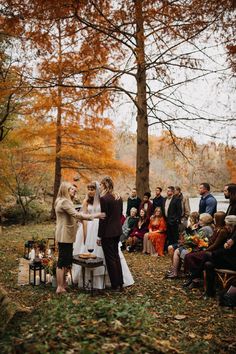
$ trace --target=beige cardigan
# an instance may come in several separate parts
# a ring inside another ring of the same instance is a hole
[[[93,220],[93,217],[76,211],[72,202],[65,198],[63,198],[58,200],[55,207],[56,217],[56,230],[55,237],[57,242],[67,243],[71,243],[75,242],[78,225],[77,224],[78,220],[88,219]]]

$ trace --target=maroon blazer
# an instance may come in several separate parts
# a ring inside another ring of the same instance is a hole
[[[123,207],[123,202],[121,198],[119,199],[115,199],[115,198],[111,193],[107,193],[102,197],[100,199],[101,208],[101,212],[105,212],[107,214],[106,215],[105,219],[100,219],[99,222],[98,237],[101,238],[114,238],[120,236],[121,236],[122,232],[121,215],[122,217]]]
[[[144,209],[144,204],[147,203],[148,205],[148,207],[146,211],[147,217],[150,218],[153,212],[153,203],[149,200],[146,202],[141,201],[143,202],[141,202],[139,208],[139,213],[141,209]]]

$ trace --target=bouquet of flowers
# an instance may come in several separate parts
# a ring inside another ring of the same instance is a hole
[[[183,246],[191,252],[196,251],[205,250],[208,246],[208,239],[204,234],[203,232],[199,231],[197,231],[199,232],[193,235],[185,234],[184,237]]]
[[[48,258],[43,258],[41,261],[41,262],[45,269],[46,273],[47,273],[53,276],[57,276],[56,275],[57,259],[55,257],[52,257]]]

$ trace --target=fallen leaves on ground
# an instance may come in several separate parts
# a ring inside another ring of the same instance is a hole
[[[71,289],[70,293],[60,297],[55,295],[55,290],[50,285],[33,287],[29,286],[16,286],[19,261],[23,254],[24,242],[32,238],[33,234],[40,234],[50,238],[54,233],[54,224],[17,226],[5,229],[0,241],[0,283],[6,290],[10,299],[29,309],[31,313],[14,320],[0,340],[1,353],[63,353],[70,354],[75,353],[90,354],[117,353],[205,353],[234,354],[236,346],[236,337],[232,334],[236,333],[236,310],[220,308],[215,299],[203,300],[201,289],[193,292],[182,289],[183,279],[168,280],[163,277],[170,264],[170,260],[166,257],[157,258],[145,256],[140,253],[125,253],[125,257],[135,279],[135,283],[132,287],[126,288],[122,294],[98,293],[93,297],[76,289]]]

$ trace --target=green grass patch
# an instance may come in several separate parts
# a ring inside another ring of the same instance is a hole
[[[135,284],[121,293],[100,292],[93,297],[75,288],[71,288],[71,292],[65,295],[57,296],[54,289],[50,285],[30,286],[17,286],[17,277],[19,261],[23,254],[24,242],[34,237],[42,238],[52,237],[55,227],[53,223],[42,224],[10,227],[6,229],[0,239],[0,284],[6,290],[11,301],[27,308],[31,312],[15,317],[10,323],[0,341],[1,354],[8,353],[49,353],[64,354],[80,353],[84,354],[99,353],[196,353],[207,354],[211,353],[232,354],[236,352],[236,309],[220,308],[216,299],[204,300],[202,291],[198,289],[188,292],[182,289],[182,279],[172,281],[164,279],[164,273],[169,268],[170,260],[166,257],[157,258],[145,256],[139,253],[124,254],[135,279]]]

